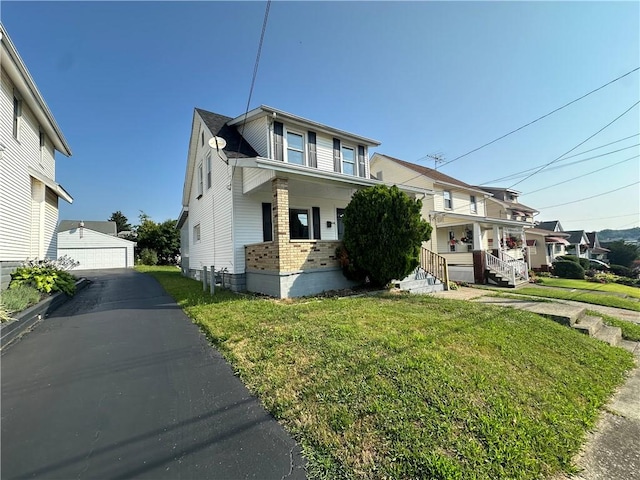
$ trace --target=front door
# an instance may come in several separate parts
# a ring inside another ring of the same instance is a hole
[[[344,225],[343,218],[345,209],[341,208],[337,208],[336,210],[337,216],[337,224],[338,236],[338,240],[342,240],[344,235]]]

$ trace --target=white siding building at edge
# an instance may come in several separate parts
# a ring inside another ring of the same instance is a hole
[[[81,233],[79,228],[57,233],[58,247],[58,256],[66,255],[81,263],[75,270],[102,268],[134,268],[134,252],[135,242],[130,241],[84,228]]]

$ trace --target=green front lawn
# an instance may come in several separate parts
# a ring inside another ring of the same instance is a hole
[[[640,311],[640,301],[634,298],[626,298],[615,295],[609,295],[598,293],[590,293],[587,291],[574,291],[562,289],[539,287],[523,287],[515,289],[510,293],[514,294],[535,296],[547,298],[570,300],[592,304],[613,307],[630,310]]]
[[[613,283],[604,284],[591,282],[584,280],[540,277],[542,284],[546,286],[576,289],[591,290],[605,292],[615,293],[635,298],[640,300],[640,288]]]
[[[571,459],[596,421],[598,412],[633,364],[631,355],[531,313],[467,302],[420,296],[388,295],[380,297],[309,299],[278,301],[218,291],[214,297],[202,292],[201,283],[183,278],[175,268],[138,268],[153,275],[222,352],[245,383],[302,445],[310,478],[432,478],[436,479],[487,478],[538,478],[562,471],[571,471]]]

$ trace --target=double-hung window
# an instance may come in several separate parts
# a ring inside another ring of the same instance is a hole
[[[198,198],[202,197],[203,193],[203,166],[201,162],[198,167]]]
[[[201,238],[201,231],[200,224],[198,224],[193,227],[193,242],[194,244],[200,242]]]
[[[477,214],[477,205],[476,196],[472,195],[470,197],[470,212],[475,214],[476,212]]]
[[[444,208],[447,209],[452,209],[452,198],[451,191],[447,190],[444,190],[443,192],[444,204]]]
[[[349,175],[356,175],[356,163],[355,152],[354,148],[347,146],[343,145],[341,149],[342,157],[342,173]]]
[[[287,131],[287,159],[288,163],[300,165],[305,165],[304,135],[291,131]]]
[[[16,95],[14,95],[13,100],[13,137],[19,140],[19,132],[20,124],[22,113],[22,100]]]
[[[211,188],[212,182],[212,164],[211,153],[207,151],[206,160],[206,179],[207,189]]]

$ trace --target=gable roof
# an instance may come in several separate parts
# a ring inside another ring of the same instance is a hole
[[[233,118],[198,108],[194,109],[200,116],[207,127],[213,135],[224,138],[227,144],[223,150],[227,158],[252,158],[259,155],[240,134],[236,128],[228,125]]]
[[[108,235],[115,236],[117,235],[117,229],[116,222],[110,221],[82,221],[85,226],[83,228]],[[78,228],[81,220],[61,220],[58,226],[58,232],[62,232]]]
[[[31,110],[44,131],[51,140],[56,150],[66,156],[71,156],[72,152],[53,115],[49,109],[46,103],[12,41],[8,35],[3,24],[0,22],[0,38],[1,42],[0,53],[0,58],[3,58],[2,67],[7,73],[12,83]],[[11,61],[3,61],[8,57]]]
[[[549,230],[555,232],[559,231],[563,231],[562,226],[561,226],[559,221],[555,220],[557,221],[546,221],[537,223],[537,228],[545,230]]]
[[[462,187],[468,189],[475,190],[479,190],[479,189],[445,174],[433,169],[412,163],[395,158],[385,154],[376,153],[375,155],[381,156],[412,170],[433,180],[438,183],[443,183]]]
[[[571,234],[568,240],[571,244],[580,244],[586,236],[584,230],[577,230],[575,231],[566,231],[565,233]]]

